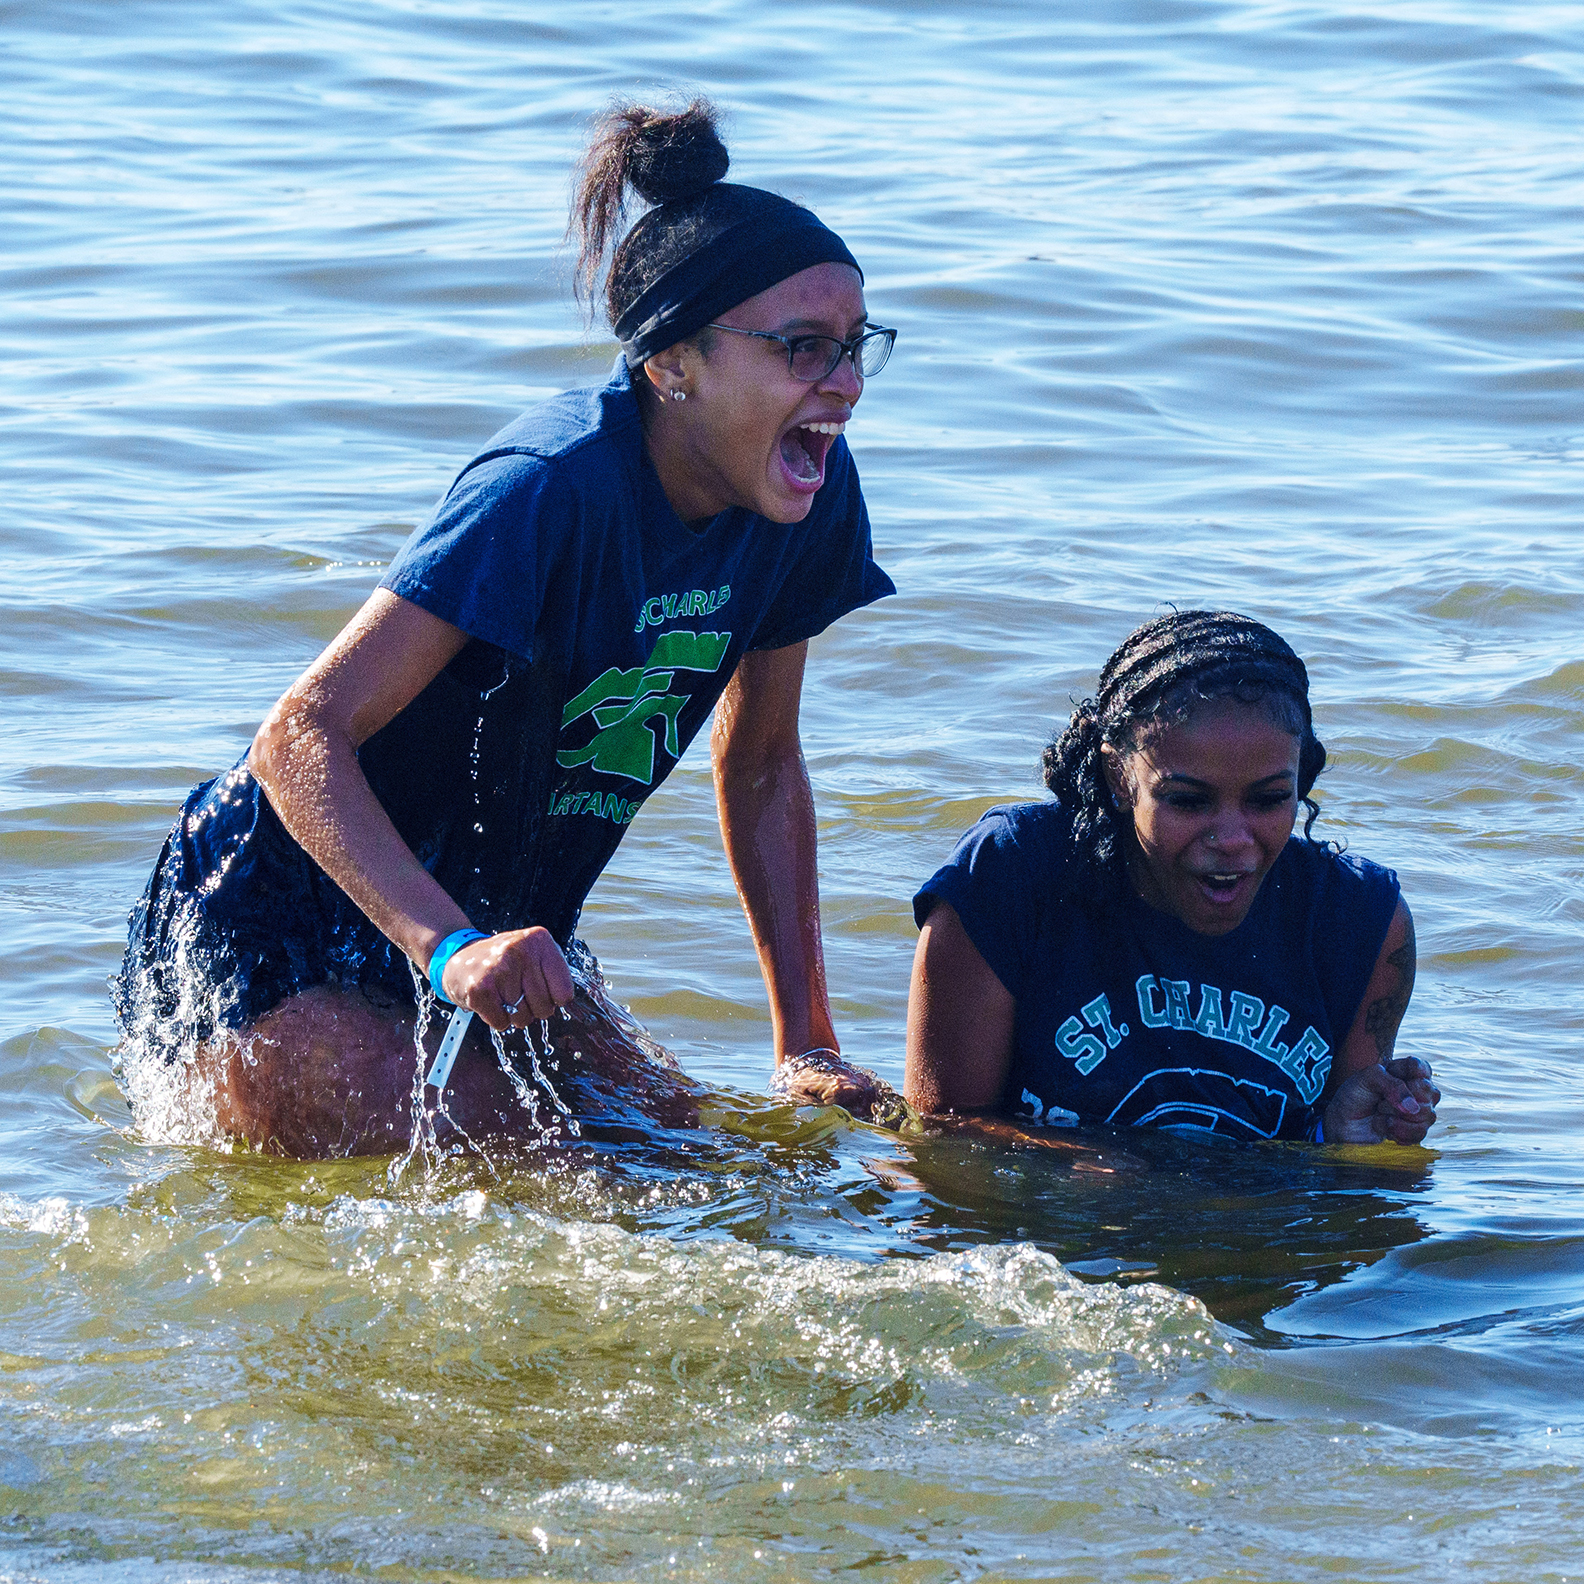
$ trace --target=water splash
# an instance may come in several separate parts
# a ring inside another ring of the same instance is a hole
[[[525,1080],[506,1050],[503,1037],[499,1032],[491,1029],[490,1038],[500,1069],[511,1084],[519,1105],[528,1112],[530,1125],[542,1140],[546,1132],[540,1119],[537,1089]]]
[[[525,1028],[522,1033],[528,1056],[530,1076],[525,1076],[508,1051],[501,1033],[491,1029],[490,1038],[499,1068],[511,1084],[518,1103],[527,1113],[534,1136],[528,1147],[535,1149],[563,1142],[563,1136],[581,1138],[581,1126],[542,1067],[533,1029]],[[554,1049],[550,1037],[548,1020],[539,1024],[547,1058],[554,1058]],[[554,1115],[547,1117],[540,1115],[541,1090]]]
[[[439,1091],[433,1108],[423,1102],[430,1059],[425,1040],[438,1001],[414,968],[414,981],[419,1007],[414,1033],[415,1067],[410,1101],[411,1131],[406,1150],[392,1160],[387,1174],[392,1187],[398,1185],[415,1160],[422,1157],[426,1179],[438,1171],[443,1162],[465,1149],[478,1157],[497,1180],[501,1174],[484,1143],[472,1137],[448,1108],[445,1088]],[[518,1104],[527,1115],[531,1135],[527,1147],[535,1149],[582,1137],[581,1126],[540,1060],[555,1061],[555,1051],[548,1019],[540,1021],[537,1032],[532,1027],[522,1030],[529,1070],[527,1076],[508,1050],[502,1033],[490,1029],[490,1041],[500,1070],[509,1081]],[[436,1123],[442,1118],[458,1136],[448,1144],[441,1143]],[[552,1116],[541,1112],[541,1099],[547,1100]],[[560,1017],[570,1021],[564,1010]]]
[[[612,1024],[620,1035],[653,1063],[671,1070],[680,1070],[680,1066],[673,1054],[656,1040],[626,1005],[615,1000],[611,984],[594,954],[581,939],[575,938],[568,945],[566,956],[575,984],[595,1010]]]
[[[407,1150],[392,1160],[387,1173],[391,1186],[396,1187],[416,1156],[423,1155],[426,1176],[438,1169],[444,1153],[440,1147],[435,1126],[435,1113],[425,1106],[423,1093],[428,1062],[425,1040],[437,1002],[425,976],[409,961],[417,1004],[413,1035],[415,1057],[413,1077],[409,1100],[411,1130]],[[437,1102],[436,1110],[448,1117],[443,1092]]]
[[[215,1073],[196,1061],[200,1046],[199,1029],[224,1027],[224,1014],[235,992],[233,983],[215,977],[209,954],[201,942],[199,909],[191,898],[171,919],[164,959],[157,965],[117,980],[117,1003],[124,1038],[112,1058],[113,1069],[125,1091],[139,1131],[148,1141],[196,1144],[227,1151],[234,1145],[218,1123],[219,1082]],[[257,1060],[250,1041],[240,1042],[240,1058],[251,1066]]]
[[[566,1132],[573,1138],[581,1138],[581,1127],[542,1067],[533,1028],[523,1030],[534,1084],[544,1090],[553,1107],[563,1120]],[[554,1048],[551,1040],[549,1020],[541,1020],[538,1029],[547,1059],[554,1060]],[[568,1016],[563,1010],[563,1019]],[[501,1048],[497,1043],[498,1055]]]

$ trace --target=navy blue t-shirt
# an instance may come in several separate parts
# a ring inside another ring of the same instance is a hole
[[[1107,908],[1076,900],[1070,815],[1053,802],[992,809],[961,839],[951,858],[914,897],[915,918],[921,927],[936,899],[951,903],[975,947],[1016,1002],[1013,1057],[1003,1104],[1035,1121],[1192,1128],[1245,1139],[1309,1137],[1336,1051],[1351,1029],[1397,904],[1399,888],[1394,872],[1293,836],[1266,877],[1243,923],[1222,937],[1201,935],[1129,893]]]
[[[503,430],[459,476],[433,516],[400,550],[380,585],[462,629],[474,640],[460,658],[361,751],[362,768],[404,837],[481,929],[542,924],[565,942],[587,893],[630,822],[705,722],[745,651],[782,648],[814,636],[847,612],[895,591],[872,558],[869,522],[850,451],[840,438],[828,450],[824,482],[803,522],[784,526],[737,507],[691,526],[676,517],[648,458],[627,367],[621,359],[604,389],[570,393],[534,409]]]
[[[839,437],[827,452],[825,479],[802,523],[780,524],[739,508],[691,525],[676,517],[648,458],[628,370],[621,359],[604,388],[569,392],[523,414],[461,471],[432,515],[401,548],[380,585],[461,629],[470,639],[454,661],[359,751],[362,770],[405,842],[480,929],[545,925],[563,945],[571,939],[584,899],[635,815],[703,725],[745,651],[781,648],[812,637],[845,613],[895,591],[872,557],[868,517],[849,449]],[[244,762],[190,796],[137,910],[117,1001],[130,1006],[173,953],[210,962],[217,1022],[247,1022],[294,990],[331,978],[411,994],[406,962],[285,831]]]

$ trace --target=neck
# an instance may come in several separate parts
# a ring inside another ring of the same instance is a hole
[[[1149,906],[1163,912],[1172,912],[1154,879],[1130,822],[1119,835],[1123,845],[1124,867],[1128,882],[1135,895]]]
[[[663,491],[675,514],[687,523],[714,516],[731,504],[712,484],[709,461],[693,444],[686,414],[654,392],[639,389],[640,416],[645,445]]]

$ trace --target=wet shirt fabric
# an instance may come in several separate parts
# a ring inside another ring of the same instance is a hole
[[[1335,1053],[1350,1031],[1397,904],[1399,886],[1394,872],[1294,835],[1271,868],[1242,924],[1224,936],[1202,936],[1130,894],[1106,909],[1078,900],[1069,813],[1054,802],[995,808],[962,837],[950,860],[919,890],[913,905],[920,928],[938,899],[951,903],[977,949],[1016,1002],[1014,1050],[1004,1104],[1034,1122],[1107,1124],[1189,1129],[1242,1139],[1310,1137]]]
[[[380,585],[461,629],[470,639],[453,662],[359,751],[362,769],[403,839],[481,930],[543,925],[569,944],[585,897],[631,821],[701,728],[745,651],[781,648],[812,637],[845,613],[895,591],[872,557],[868,518],[851,455],[840,437],[828,449],[824,482],[803,522],[783,525],[738,508],[690,525],[672,511],[643,445],[637,401],[622,361],[605,387],[556,397],[510,424],[459,475],[427,523],[409,537]],[[411,999],[409,965],[286,832],[243,761],[190,795],[132,920],[132,938],[116,994],[124,1025],[137,1020],[140,1000],[172,1016],[173,1001],[199,982],[208,1002],[184,1009],[183,1026],[246,1023],[299,988],[331,981]]]

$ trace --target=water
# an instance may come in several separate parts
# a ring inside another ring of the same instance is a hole
[[[777,5],[250,4],[127,1],[3,7],[5,383],[0,778],[6,953],[0,961],[0,1573],[54,1579],[823,1577],[861,1568],[890,1579],[1556,1579],[1575,1573],[1584,1391],[1580,905],[1584,575],[1576,545],[1581,419],[1577,129],[1584,79],[1577,7],[1403,0],[1392,7],[1125,0],[1068,8],[974,0]],[[479,442],[533,399],[601,377],[612,348],[574,315],[558,235],[583,120],[609,93],[697,85],[729,107],[737,175],[810,199],[864,260],[873,315],[903,334],[850,429],[883,561],[903,593],[815,642],[804,711],[837,1023],[850,1053],[899,1079],[912,888],[984,806],[1033,791],[1038,742],[1118,639],[1162,601],[1228,603],[1275,624],[1312,664],[1328,831],[1400,871],[1418,919],[1422,968],[1402,1047],[1433,1059],[1447,1097],[1430,1151],[1326,1155],[1129,1139],[1133,1170],[1087,1178],[1039,1156],[896,1138],[764,1101],[769,1020],[717,836],[702,745],[644,811],[584,917],[617,990],[717,1096],[706,1131],[388,1182],[385,1162],[293,1165],[139,1142],[110,1073],[107,996],[127,912],[184,790],[236,757],[273,698],[361,601],[386,559]]]

